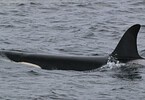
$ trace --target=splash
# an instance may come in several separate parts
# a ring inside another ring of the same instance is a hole
[[[100,69],[103,70],[110,70],[119,68],[126,65],[124,64],[126,63],[122,63],[120,62],[115,58],[111,56],[108,58],[107,64],[102,66]]]

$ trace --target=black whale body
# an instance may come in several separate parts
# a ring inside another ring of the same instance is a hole
[[[55,69],[60,70],[72,70],[81,71],[92,70],[100,67],[106,64],[109,58],[112,57],[121,62],[125,63],[129,61],[139,59],[143,59],[143,58],[139,56],[137,48],[137,35],[139,31],[141,25],[137,24],[135,25],[134,25],[127,30],[121,39],[114,51],[109,55],[104,57],[92,56],[71,56],[51,55],[35,54],[25,53],[10,51],[1,51],[0,53],[1,55],[6,57],[11,60],[17,62],[25,62],[37,65],[41,67],[43,69],[51,70]]]
[[[93,56],[89,57],[85,56],[68,56],[52,55],[35,54],[27,54],[16,52],[11,52],[3,51],[3,52],[6,56],[7,57],[11,60],[17,62],[26,62],[38,65],[39,66],[43,69],[52,70],[52,69],[63,70],[73,70],[82,71],[95,69],[107,63],[108,59],[108,57],[99,57]]]

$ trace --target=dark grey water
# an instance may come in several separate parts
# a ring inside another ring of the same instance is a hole
[[[48,54],[60,54],[91,55],[96,54],[101,55],[105,55],[111,53],[117,44],[119,40],[125,31],[132,25],[138,23],[142,25],[142,27],[138,37],[138,46],[140,54],[145,57],[145,12],[145,0],[108,0],[110,1],[102,0],[0,0],[0,50],[4,49],[9,50],[17,50],[25,52],[41,53]],[[3,58],[0,58],[0,100],[5,100],[56,100],[54,99],[61,100],[59,99],[66,100],[144,100],[145,96],[145,68],[140,66],[139,67],[134,65],[118,68],[108,69],[104,69],[87,72],[67,71],[61,71],[57,70],[49,71],[36,68],[30,66],[24,65],[19,64],[8,61]]]

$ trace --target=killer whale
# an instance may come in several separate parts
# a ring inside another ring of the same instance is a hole
[[[142,25],[136,24],[132,26],[125,32],[125,33],[119,42],[117,46],[113,52],[109,55],[105,56],[74,56],[70,55],[70,56],[53,55],[35,54],[25,53],[13,51],[6,51],[4,50],[0,51],[0,55],[6,57],[12,61],[17,62],[24,62],[34,64],[41,67],[43,69],[51,70],[55,69],[60,70],[70,70],[83,71],[92,70],[100,67],[106,64],[107,64],[108,60],[111,58],[112,61],[118,61],[124,63],[140,59],[142,60],[145,58],[143,58],[138,54],[137,45],[137,36],[141,26]]]

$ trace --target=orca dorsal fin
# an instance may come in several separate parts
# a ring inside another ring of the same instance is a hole
[[[111,56],[112,56],[119,60],[123,62],[126,61],[137,59],[141,58],[138,53],[137,46],[137,36],[141,26],[138,24],[134,24],[136,25],[131,26],[125,33],[119,42],[117,46],[113,52],[112,52]]]

